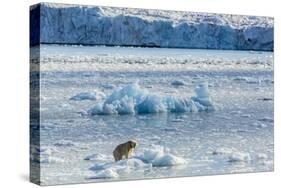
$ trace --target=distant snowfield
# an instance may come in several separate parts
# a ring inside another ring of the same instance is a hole
[[[31,7],[31,17],[34,22],[30,27],[40,27],[42,32],[40,36],[40,43],[76,44],[102,45],[149,46],[180,48],[192,48],[242,50],[260,50],[273,51],[273,38],[274,22],[273,18],[268,17],[248,16],[218,14],[174,11],[121,8],[111,7],[89,6],[71,5],[47,3],[40,3],[40,11],[38,6]],[[36,36],[31,33],[31,43],[34,44],[38,43]],[[40,20],[40,26],[35,24],[39,22],[38,12],[41,15]]]
[[[273,58],[273,52],[203,50],[113,47],[95,46],[89,47],[79,46],[41,45],[40,81],[41,125],[40,130],[41,148],[32,145],[32,165],[36,166],[41,161],[41,180],[43,185],[85,182],[90,182],[203,175],[248,172],[272,171],[274,160],[274,142],[273,137],[274,129],[273,106],[274,101]],[[138,144],[132,158],[115,163],[112,154],[113,149],[119,144],[129,140],[136,140]],[[174,109],[183,109],[190,106],[179,99],[201,102],[203,107],[207,104],[212,105],[216,110],[189,110],[180,112]],[[34,56],[30,67],[38,67],[38,61]],[[37,78],[36,72],[32,72],[31,83]],[[30,128],[38,130],[38,125],[34,123]],[[98,113],[89,113],[95,107]],[[96,107],[109,105],[103,109]]]

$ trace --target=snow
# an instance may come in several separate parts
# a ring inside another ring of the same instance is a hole
[[[146,149],[143,154],[139,156],[139,158],[148,163],[150,163],[154,166],[171,166],[187,164],[187,162],[186,160],[182,158],[171,154],[166,151],[165,150],[163,146],[161,146],[155,145],[157,146],[152,146],[152,148],[150,149]]]
[[[214,107],[208,93],[208,86],[206,83],[200,84],[195,88],[196,95],[190,99],[174,97],[175,96],[162,96],[161,94],[153,93],[149,92],[147,89],[141,88],[137,81],[136,83],[129,84],[124,87],[120,89],[114,90],[112,94],[106,97],[105,101],[96,105],[88,111],[89,114],[94,115],[99,115],[122,114],[139,114],[152,113],[175,112],[192,112],[197,110],[200,111],[207,111],[214,110]]]
[[[42,32],[40,38],[40,43],[77,44],[106,45],[121,45],[150,46],[188,48],[221,49],[260,50],[273,50],[273,32],[274,22],[273,18],[268,17],[248,16],[189,12],[139,9],[93,6],[70,5],[47,3],[40,3],[40,23],[36,16],[39,6],[35,7],[31,10],[31,15],[33,23],[31,29],[36,30],[40,26]],[[37,38],[32,32],[31,40],[32,45],[38,43]]]
[[[106,155],[98,154],[94,154],[90,155],[84,158],[84,160],[95,161],[102,161],[107,159],[107,156]]]
[[[129,158],[131,159],[126,159],[115,162],[100,163],[96,164],[90,168],[90,170],[95,171],[101,170],[105,170],[109,169],[117,171],[127,171],[131,169],[146,168],[148,167],[149,168],[152,166],[149,164],[144,163],[142,160],[135,158]]]
[[[97,100],[101,99],[105,97],[105,94],[99,91],[95,91],[91,93],[87,92],[83,92],[71,97],[70,100],[78,101],[85,100]]]
[[[188,164],[186,160],[182,158],[169,153],[169,149],[164,149],[164,146],[154,145],[149,149],[145,149],[143,153],[143,154],[135,156],[131,158],[122,160],[116,162],[98,163],[97,163],[89,169],[93,172],[94,172],[94,175],[90,177],[91,179],[104,178],[114,178],[118,177],[123,174],[130,173],[133,169],[134,171],[141,170],[145,170],[150,169],[153,167],[159,167],[170,166],[183,165]]]

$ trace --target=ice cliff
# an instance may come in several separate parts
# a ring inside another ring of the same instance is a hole
[[[168,47],[173,48],[192,48],[215,49],[252,50],[260,50],[273,51],[273,38],[274,22],[273,18],[267,17],[230,15],[205,13],[175,11],[120,8],[93,6],[87,6],[46,3],[41,3],[30,8],[31,45],[42,43],[73,44],[96,45],[110,45]],[[39,37],[37,31],[40,30],[41,34]]]

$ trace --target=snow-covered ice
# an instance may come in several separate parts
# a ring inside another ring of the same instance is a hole
[[[101,154],[91,154],[93,155],[88,155],[88,156],[84,158],[84,160],[95,161],[101,161],[106,160],[109,158],[105,155]]]
[[[171,166],[187,164],[187,160],[169,153],[165,152],[165,150],[163,146],[152,146],[152,148],[150,149],[146,149],[142,155],[138,156],[139,158],[148,163],[150,163],[154,166]]]
[[[94,179],[103,178],[114,178],[122,176],[122,175],[130,173],[133,170],[151,170],[151,168],[160,167],[164,167],[181,165],[185,165],[187,164],[187,160],[169,153],[165,150],[163,146],[154,145],[151,149],[146,149],[143,154],[134,156],[134,157],[127,159],[115,162],[100,163],[96,164],[89,169],[94,172],[94,173],[95,174],[90,177]]]

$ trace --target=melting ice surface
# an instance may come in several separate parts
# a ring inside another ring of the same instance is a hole
[[[170,49],[146,48],[98,47],[42,45],[40,57],[41,94],[40,98],[41,108],[41,118],[40,135],[41,147],[32,146],[32,165],[38,165],[41,161],[41,184],[55,184],[108,181],[134,179],[172,177],[247,172],[273,171],[273,129],[274,125],[273,112],[273,104],[274,100],[273,91],[273,53],[269,52]],[[112,154],[116,145],[132,139],[136,140],[138,144],[132,158],[115,163]],[[38,131],[38,124],[33,123],[31,128]],[[37,63],[34,58],[31,67]]]

